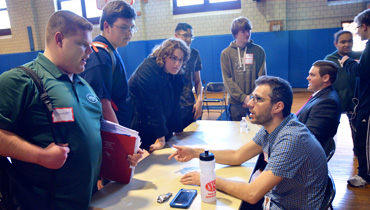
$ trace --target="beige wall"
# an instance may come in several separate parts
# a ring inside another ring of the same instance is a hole
[[[139,31],[134,37],[132,41],[144,40],[163,39],[173,35],[175,26],[179,22],[187,22],[193,26],[195,36],[200,36],[226,34],[230,34],[230,24],[233,19],[240,16],[246,16],[253,22],[253,32],[264,32],[269,31],[269,27],[270,21],[278,20],[283,22],[283,30],[299,30],[310,29],[331,28],[340,27],[341,21],[348,20],[352,20],[354,16],[366,8],[366,3],[364,2],[339,5],[328,5],[326,0],[262,0],[258,2],[250,0],[242,0],[242,9],[222,12],[215,12],[199,13],[188,15],[172,16],[172,0],[148,0],[148,3],[143,3],[143,0],[136,0],[134,7],[143,14],[137,18],[137,24]],[[55,10],[55,4],[54,0],[6,0],[12,28],[12,35],[7,37],[0,37],[0,54],[16,53],[21,52],[28,52],[30,49],[28,38],[27,25],[32,27],[35,46],[35,50],[43,50],[45,38],[44,31],[45,26],[49,17]],[[96,25],[92,36],[99,34],[99,27],[100,26]]]

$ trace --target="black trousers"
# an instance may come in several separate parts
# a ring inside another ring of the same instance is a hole
[[[370,110],[358,110],[356,115],[355,122],[356,133],[355,138],[355,145],[357,153],[358,161],[359,164],[358,169],[358,175],[365,179],[368,182],[370,182],[370,121]]]

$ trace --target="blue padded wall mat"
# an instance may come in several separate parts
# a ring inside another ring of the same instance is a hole
[[[35,59],[36,59],[37,56],[39,52],[43,52],[41,51],[31,51],[33,52],[18,53],[10,54],[6,54],[0,55],[0,74],[10,69],[29,62]]]
[[[333,34],[342,28],[330,28],[328,29],[319,29],[292,31],[264,32],[252,32],[252,40],[257,44],[264,48],[266,55],[267,72],[269,75],[278,76],[288,80],[291,84],[293,88],[307,88],[307,82],[306,78],[312,63],[317,60],[322,59],[328,54],[335,50],[333,42]],[[202,58],[203,69],[201,72],[201,77],[204,82],[222,82],[222,76],[220,62],[220,57],[222,50],[228,47],[233,38],[231,34],[223,35],[199,36],[192,42],[192,47],[198,49]],[[157,40],[135,41],[129,43],[129,45],[123,48],[118,48],[118,52],[120,53],[125,64],[126,73],[128,78],[148,55],[150,54],[155,46],[161,43],[164,39]],[[38,52],[24,52],[26,53],[6,54],[0,55],[0,73],[17,66],[28,62],[36,58]]]
[[[306,79],[308,72],[311,67],[313,62],[317,60],[322,60],[328,54],[332,52],[336,49],[334,45],[334,34],[342,28],[332,28],[330,29],[320,29],[310,30],[294,31],[290,31],[288,48],[289,62],[288,73],[289,77],[288,81],[291,83],[292,87],[301,88],[306,88],[308,83]]]

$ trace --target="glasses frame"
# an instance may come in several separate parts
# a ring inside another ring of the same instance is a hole
[[[269,100],[268,99],[260,97],[256,95],[250,95],[250,100],[252,100],[254,104],[261,103],[265,101],[265,100]]]
[[[169,58],[169,60],[170,58],[172,62],[175,63],[179,62],[180,65],[182,65],[184,61],[182,57],[180,60],[177,56],[170,55],[172,56],[168,56]]]
[[[120,29],[123,33],[126,33],[131,32],[133,34],[137,32],[138,30],[139,29],[135,26],[129,27],[125,25],[126,26],[118,26],[114,24],[112,25],[115,26]]]
[[[181,33],[176,33],[181,36],[185,39],[190,39],[192,42],[195,38],[195,36],[191,35],[190,37],[187,33],[179,34]]]

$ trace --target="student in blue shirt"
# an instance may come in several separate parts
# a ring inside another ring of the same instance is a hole
[[[114,122],[129,128],[131,125],[131,106],[128,100],[128,95],[129,93],[126,74],[123,61],[117,50],[118,47],[123,47],[127,46],[137,29],[135,26],[136,12],[133,7],[123,1],[110,1],[104,6],[102,15],[100,19],[100,26],[101,34],[94,38],[93,43],[98,43],[100,47],[93,47],[94,51],[86,62],[86,70],[81,75],[92,87],[102,102],[103,112],[104,119],[109,121]]]

